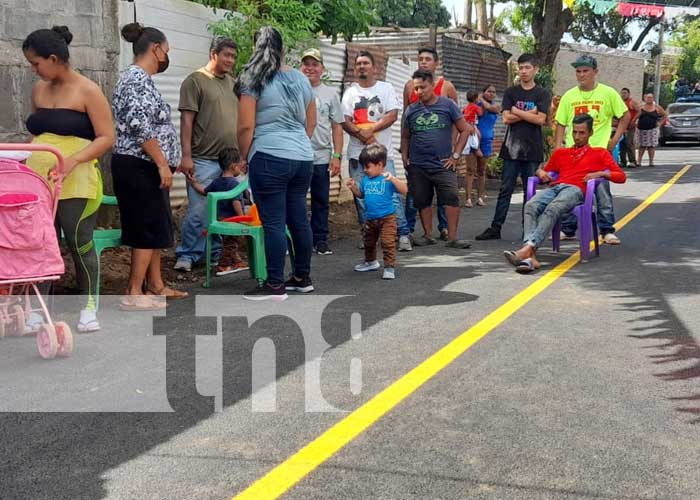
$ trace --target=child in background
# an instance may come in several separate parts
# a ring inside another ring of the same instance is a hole
[[[469,103],[463,110],[463,114],[467,122],[474,127],[474,132],[470,136],[465,147],[464,155],[474,154],[478,157],[482,157],[483,155],[479,149],[479,142],[480,136],[478,128],[476,126],[478,122],[478,117],[483,115],[483,108],[478,105],[477,102],[479,95],[476,91],[467,91],[467,99]]]
[[[388,172],[383,172],[387,159],[387,150],[382,144],[374,143],[365,147],[360,154],[359,163],[363,166],[365,174],[359,186],[350,178],[345,182],[348,187],[357,198],[364,199],[366,215],[366,221],[364,229],[364,246],[365,258],[364,262],[355,266],[354,271],[364,272],[377,270],[380,266],[376,259],[377,249],[377,239],[381,240],[384,262],[383,279],[395,279],[395,273],[397,221],[393,204],[393,193],[407,194],[408,190],[407,185]]]
[[[198,193],[204,196],[211,192],[227,192],[235,188],[240,182],[235,178],[241,175],[244,164],[241,160],[238,148],[225,148],[220,152],[218,160],[222,173],[221,177],[214,179],[206,188],[196,180],[193,174],[188,175],[187,180]],[[216,275],[221,276],[248,270],[249,266],[241,257],[239,251],[246,252],[246,242],[244,237],[224,236],[222,242],[222,251],[217,268]],[[231,200],[220,200],[217,205],[217,219],[222,220],[236,216],[244,215],[243,195]]]
[[[484,157],[479,148],[480,134],[477,127],[478,117],[483,115],[483,108],[478,105],[477,101],[479,97],[478,93],[473,91],[467,91],[467,99],[469,103],[463,110],[465,121],[474,127],[474,133],[471,134],[463,151],[457,171],[460,185],[464,187],[466,195],[465,207],[470,208],[473,206],[471,198],[471,190],[472,182],[468,182],[476,175],[477,167],[477,157]]]

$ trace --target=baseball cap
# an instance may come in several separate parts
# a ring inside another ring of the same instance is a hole
[[[597,70],[597,60],[593,57],[589,55],[581,55],[571,64],[575,68],[587,66]]]
[[[315,48],[311,48],[307,49],[302,53],[301,60],[305,59],[306,57],[310,57],[318,61],[319,62],[323,63],[323,61],[321,53],[319,49]]]

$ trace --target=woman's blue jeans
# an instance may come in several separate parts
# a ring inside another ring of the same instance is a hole
[[[274,285],[284,283],[284,269],[287,246],[285,226],[289,228],[293,244],[294,274],[301,278],[309,276],[312,247],[312,234],[307,215],[306,195],[309,188],[313,169],[312,162],[286,159],[258,152],[251,159],[249,167],[249,178],[254,200],[258,209],[264,230],[265,251],[267,263],[268,282]]]

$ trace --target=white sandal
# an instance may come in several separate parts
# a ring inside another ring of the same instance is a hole
[[[101,328],[99,323],[96,317],[96,312],[93,310],[89,310],[85,309],[81,311],[81,312],[79,321],[77,325],[77,331],[80,333],[89,333],[97,331]]]

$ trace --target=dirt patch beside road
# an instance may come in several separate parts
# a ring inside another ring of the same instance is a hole
[[[130,267],[130,250],[126,248],[107,249],[102,253],[101,262],[101,294],[118,294],[123,293],[128,279]],[[330,242],[351,238],[359,239],[360,237],[354,205],[351,201],[339,204],[332,204],[329,219]],[[182,273],[172,270],[176,260],[175,247],[162,251],[162,274],[167,285],[180,288],[203,283],[205,274],[204,266],[200,265],[196,266],[191,273]],[[62,294],[69,293],[77,293],[77,287],[75,281],[75,270],[70,257],[66,250],[62,249],[66,265],[66,272],[56,287],[56,293]],[[176,246],[179,242],[180,236],[179,229],[186,210],[186,206],[178,209],[174,212],[174,221],[176,228]]]

